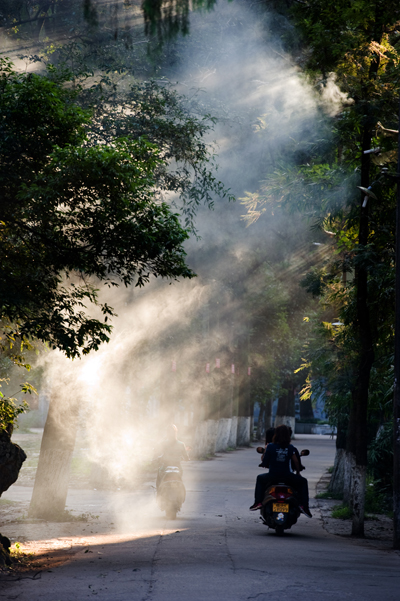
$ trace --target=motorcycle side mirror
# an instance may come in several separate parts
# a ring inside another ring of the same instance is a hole
[[[256,448],[257,453],[262,454],[265,452],[265,448],[260,446]]]
[[[300,452],[300,456],[308,456],[310,453],[311,452],[307,449],[305,449]]]

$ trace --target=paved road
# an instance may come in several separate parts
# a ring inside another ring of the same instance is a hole
[[[108,514],[115,530],[96,539],[99,544],[86,545],[66,564],[42,575],[38,581],[27,580],[5,585],[0,591],[0,598],[22,601],[81,601],[91,598],[106,601],[248,601],[306,601],[371,600],[400,601],[400,558],[397,553],[372,550],[326,533],[311,500],[314,518],[310,520],[302,516],[291,532],[279,538],[259,522],[258,515],[247,511],[253,500],[253,491],[259,458],[254,449],[243,449],[203,462],[193,462],[186,467],[187,499],[180,518],[173,522],[166,522],[147,493],[143,499],[132,493],[98,493],[72,490],[68,502],[70,506],[79,500],[81,508],[94,513],[98,509]],[[309,447],[312,455],[305,459],[312,497],[316,482],[325,469],[333,463],[334,443],[329,437],[301,436],[296,444],[300,448]],[[13,487],[8,496],[18,495],[18,487]]]

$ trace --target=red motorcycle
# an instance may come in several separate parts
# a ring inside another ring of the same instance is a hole
[[[270,528],[275,530],[276,534],[279,536],[283,535],[284,530],[291,528],[296,522],[301,513],[299,507],[298,493],[293,487],[286,484],[283,481],[279,483],[271,485],[266,490],[260,512],[263,523]],[[308,456],[311,452],[308,450],[301,450],[300,457]],[[265,449],[262,447],[258,447],[256,452],[264,453]]]

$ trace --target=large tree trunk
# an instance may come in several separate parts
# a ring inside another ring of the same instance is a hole
[[[300,418],[301,420],[314,419],[314,414],[311,399],[311,397],[308,398],[304,400],[300,400]]]
[[[345,420],[346,424],[340,420],[337,425],[336,450],[335,460],[331,478],[328,489],[333,495],[344,495],[345,461],[346,463],[346,448],[347,430],[348,420]]]
[[[358,463],[355,464],[352,470],[352,508],[353,514],[352,531],[352,535],[359,536],[364,536],[365,501],[366,483],[366,473],[367,467]]]
[[[368,299],[368,274],[366,266],[361,262],[355,273],[356,287],[356,325],[358,333],[359,347],[356,381],[352,397],[352,407],[350,415],[349,434],[347,448],[352,455],[356,466],[353,468],[352,497],[353,516],[352,534],[356,536],[364,536],[364,516],[365,478],[367,462],[367,425],[368,397],[370,374],[374,358],[373,345],[369,314]],[[369,185],[370,155],[363,152],[371,147],[371,134],[369,128],[365,127],[362,143],[361,178],[361,185],[366,189]],[[368,243],[369,230],[368,209],[368,202],[364,202],[364,193],[361,197],[359,234],[359,247],[365,247]]]
[[[342,448],[338,449],[337,447],[336,451],[335,458],[332,475],[329,483],[328,490],[332,495],[337,496],[344,494],[344,481],[345,459],[345,449]]]
[[[78,424],[79,408],[79,399],[75,397],[66,399],[64,395],[68,386],[60,384],[60,388],[53,391],[42,439],[38,466],[29,512],[30,517],[39,518],[50,520],[58,519],[64,512],[67,495],[71,461],[74,448]]]
[[[394,549],[400,550],[400,181],[398,178],[397,183],[397,199],[396,222],[396,288],[395,333],[395,369],[393,419],[393,525],[393,543]],[[399,125],[398,148],[398,165],[397,172],[400,173],[400,103],[399,106]]]
[[[343,459],[344,466],[343,467],[343,503],[352,506],[352,498],[353,500],[352,483],[353,469],[355,466],[355,457],[351,452],[345,451]]]
[[[346,452],[346,447],[347,431],[348,419],[343,421],[339,421],[337,425],[336,448],[335,462],[333,468],[332,476],[330,480],[328,490],[334,495],[344,495],[344,480],[345,474]]]

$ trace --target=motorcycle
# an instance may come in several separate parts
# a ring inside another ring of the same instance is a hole
[[[166,519],[171,520],[176,519],[176,515],[180,510],[186,496],[186,490],[182,480],[181,469],[177,466],[169,465],[161,470],[161,473],[157,488],[157,503],[161,510],[166,512]]]
[[[277,484],[273,484],[268,487],[265,493],[260,514],[260,518],[264,524],[275,531],[278,536],[284,535],[284,530],[289,529],[296,523],[301,513],[299,507],[298,493],[293,487],[282,482]],[[300,452],[300,457],[306,456],[310,455],[310,451],[305,449]],[[257,447],[257,452],[264,453],[265,449],[262,447]]]

